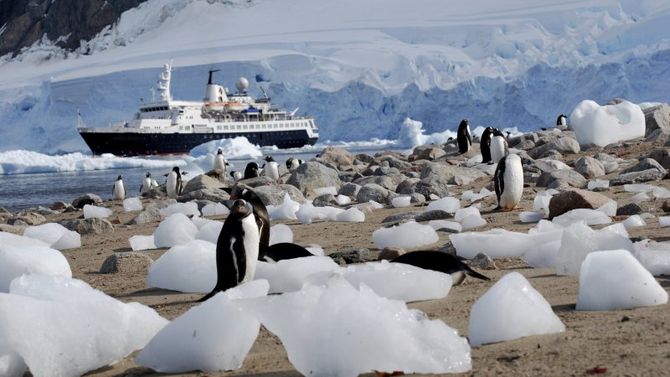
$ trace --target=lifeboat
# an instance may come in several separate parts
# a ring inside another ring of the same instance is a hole
[[[230,101],[225,103],[225,110],[228,111],[240,111],[245,110],[248,106],[240,102],[234,101]]]

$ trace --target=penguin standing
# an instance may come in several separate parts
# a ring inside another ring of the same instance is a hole
[[[166,188],[168,198],[176,198],[181,194],[182,190],[182,181],[181,174],[179,167],[174,166],[172,170],[168,175],[167,179]]]
[[[251,162],[247,164],[247,165],[244,172],[244,179],[248,179],[258,177],[259,175],[259,167],[257,163],[255,162]]]
[[[466,274],[479,279],[486,280],[490,280],[489,278],[473,270],[466,264],[462,260],[462,258],[444,252],[434,251],[414,251],[402,255],[391,260],[390,262],[397,263],[402,263],[425,269],[446,273],[451,275],[453,285],[458,285],[464,280]]]
[[[231,170],[230,175],[233,179],[236,182],[244,178],[241,172],[237,171],[232,171]]]
[[[289,171],[292,171],[301,165],[305,161],[296,158],[290,157],[286,160],[286,166]]]
[[[116,180],[113,187],[112,198],[112,200],[124,200],[125,198],[125,193],[126,195],[125,189],[121,175],[119,175]]]
[[[486,127],[481,136],[480,141],[480,147],[482,158],[482,163],[492,163],[491,155],[491,151],[490,147],[492,134],[494,129],[490,127]]]
[[[494,174],[494,184],[496,195],[498,199],[498,209],[509,211],[514,209],[520,202],[523,192],[524,179],[521,158],[515,154],[510,154],[500,160]]]
[[[217,276],[217,283],[211,292],[198,301],[202,302],[220,292],[252,280],[254,276],[258,257],[260,236],[253,212],[253,206],[244,200],[238,199],[233,204],[230,213],[225,221],[218,238],[216,252]]]
[[[556,127],[560,129],[567,129],[567,119],[566,115],[562,114],[560,114],[557,119],[556,123]]]
[[[467,119],[463,119],[460,123],[458,128],[457,135],[457,143],[459,148],[459,152],[462,154],[468,152],[472,143],[472,139],[470,131],[469,124]]]
[[[279,179],[278,163],[274,160],[272,156],[266,156],[264,160],[266,161],[266,164],[264,164],[263,169],[265,173],[266,176],[276,181]]]
[[[493,129],[493,134],[491,139],[490,148],[491,158],[494,163],[498,163],[501,159],[509,154],[508,142],[501,131],[497,129]]]
[[[224,158],[223,153],[223,149],[219,148],[216,155],[214,159],[214,165],[213,170],[220,176],[225,176],[226,172],[226,168],[229,164],[228,163]]]
[[[141,194],[147,193],[148,192],[154,187],[153,184],[154,180],[151,177],[151,173],[147,172],[139,190]]]

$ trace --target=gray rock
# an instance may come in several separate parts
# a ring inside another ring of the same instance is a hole
[[[658,130],[666,134],[670,134],[670,105],[666,104],[661,104],[661,105],[646,109],[644,111],[646,127],[646,131],[645,136],[650,135],[653,131]]]
[[[413,211],[411,212],[404,212],[391,215],[384,218],[382,222],[385,226],[399,224],[397,223],[402,223],[407,221],[412,220],[422,212]]]
[[[14,234],[19,235],[23,235],[24,232],[27,226],[16,225],[12,225],[0,223],[0,232],[5,232]]]
[[[213,189],[206,188],[204,189],[194,190],[182,195],[177,198],[177,201],[183,203],[195,200],[202,201],[200,200],[205,200],[213,202],[222,202],[229,199],[230,195],[226,192],[222,190],[217,188]]]
[[[559,160],[546,158],[541,159],[533,160],[533,165],[537,167],[541,172],[548,172],[556,170],[566,170],[571,168],[563,162]]]
[[[166,198],[167,194],[166,195],[166,190],[164,186],[158,186],[160,187],[155,187],[146,192],[141,194],[142,197],[152,199],[159,199]]]
[[[343,195],[356,198],[361,187],[360,185],[353,183],[344,183],[340,188],[338,192],[339,195]]]
[[[370,164],[375,162],[376,161],[374,157],[367,154],[364,154],[360,153],[362,154],[357,154],[354,159],[362,162],[366,164]]]
[[[449,195],[449,184],[447,179],[442,177],[436,176],[430,176],[423,179],[416,184],[415,188],[415,192],[424,195],[424,196],[432,199],[434,197],[438,199]]]
[[[114,233],[114,226],[108,219],[92,218],[88,219],[79,219],[62,221],[59,223],[66,228],[73,231],[83,235],[93,234],[100,235],[98,234]]]
[[[328,193],[317,196],[313,201],[313,205],[316,207],[322,207],[338,205],[335,196],[329,193]]]
[[[419,213],[415,218],[415,221],[419,222],[435,220],[440,220],[450,218],[454,216],[442,210],[430,210]]]
[[[549,172],[545,172],[541,174],[536,183],[537,187],[560,188],[570,187],[581,188],[586,187],[587,181],[583,176],[574,170],[570,169],[571,170],[557,170]]]
[[[634,203],[630,203],[626,205],[618,208],[616,214],[618,216],[627,216],[634,215],[642,213],[642,209],[638,204]]]
[[[412,153],[408,158],[411,161],[421,160],[425,160],[432,161],[437,159],[446,155],[446,152],[441,148],[437,146],[431,145],[425,145],[421,146],[415,147]]]
[[[401,170],[404,170],[412,168],[412,164],[394,156],[387,155],[380,158],[381,163],[387,162],[390,168]]]
[[[497,270],[498,268],[492,258],[487,255],[487,254],[480,252],[472,259],[468,263],[470,267],[485,270]]]
[[[73,200],[72,205],[74,207],[78,209],[82,209],[84,206],[88,204],[95,205],[99,204],[103,202],[101,198],[97,195],[89,193],[86,194],[81,196]]]
[[[670,200],[667,200],[662,203],[661,208],[665,213],[670,213]]]
[[[288,193],[291,199],[299,203],[305,203],[305,196],[294,186],[286,184],[277,185],[273,184],[274,185],[260,186],[253,189],[255,193],[259,196],[265,205],[279,205],[283,203],[285,195]]]
[[[304,194],[317,188],[333,186],[337,188],[341,187],[341,181],[336,170],[329,168],[318,162],[311,161],[302,164],[293,171],[287,183],[296,187]]]
[[[398,174],[382,176],[373,176],[365,177],[358,179],[353,183],[363,186],[367,184],[376,184],[385,188],[391,191],[396,191],[398,184],[406,179],[405,175]]]
[[[346,150],[341,148],[333,147],[326,147],[319,155],[319,160],[330,164],[339,168],[344,166],[348,166],[353,165],[354,155]]]
[[[399,194],[411,195],[415,193],[417,183],[420,182],[420,179],[414,178],[410,178],[404,180],[397,185],[395,192]]]
[[[258,177],[257,177],[246,179],[241,180],[237,182],[237,185],[241,184],[247,186],[251,188],[255,188],[261,186],[272,185],[277,183],[272,179],[266,176],[260,176]],[[303,163],[301,166],[304,165]]]
[[[553,196],[550,201],[549,206],[549,219],[559,216],[571,210],[579,208],[595,209],[599,208],[607,203],[611,200],[607,196],[586,190],[574,189],[568,189]]]
[[[47,221],[45,217],[39,213],[31,212],[21,212],[16,214],[13,218],[7,222],[11,225],[15,225],[19,226],[26,225],[39,225],[44,223]]]
[[[194,191],[204,190],[217,191],[222,191],[218,189],[224,186],[219,180],[203,174],[204,175],[199,175],[189,180],[184,187],[182,191],[182,196],[190,193]]]
[[[330,257],[337,263],[340,265],[353,264],[358,263],[362,263],[377,260],[377,255],[368,249],[364,248],[360,248],[347,251],[338,252],[332,253],[328,255]]]
[[[378,260],[391,260],[405,254],[406,252],[404,249],[400,248],[397,249],[393,248],[384,248],[380,253],[378,257]]]
[[[537,133],[531,132],[532,133],[527,133],[514,137],[508,138],[508,143],[509,147],[519,149],[526,149],[519,146],[522,144],[528,142],[535,145],[539,139]]]
[[[602,162],[604,169],[606,174],[608,174],[615,171],[619,169],[619,165],[618,160],[616,157],[609,155],[605,153],[599,153],[595,155],[595,159]]]
[[[625,169],[620,173],[624,174],[634,172],[638,172],[645,171],[651,169],[655,169],[662,173],[667,174],[666,170],[659,162],[654,159],[650,158],[641,158],[637,164],[626,169]]]
[[[153,261],[148,255],[137,252],[118,252],[105,259],[100,269],[100,273],[106,274],[115,273],[142,273],[146,274],[153,262]]]
[[[476,169],[467,168],[441,163],[430,162],[425,164],[421,172],[421,178],[423,183],[428,178],[439,177],[440,181],[444,181],[448,184],[452,184],[461,185],[468,184],[480,178],[486,177],[486,174]]]
[[[659,169],[648,169],[648,170],[632,172],[628,173],[622,174],[610,180],[610,186],[617,186],[626,184],[639,183],[658,180],[663,179],[666,175],[666,173],[658,170]]]
[[[582,156],[575,161],[575,170],[587,178],[594,178],[599,177],[605,175],[605,168],[602,162],[594,158],[587,156]]]
[[[645,157],[650,158],[658,162],[662,167],[666,169],[670,169],[670,148],[658,148],[653,150]]]
[[[72,206],[71,205],[62,201],[56,201],[51,205],[50,209],[58,211],[63,211],[67,208]]]
[[[159,222],[163,219],[163,217],[159,209],[154,207],[150,207],[141,212],[134,218],[128,223],[131,224],[137,225],[150,223]]]
[[[568,137],[561,137],[555,140],[538,146],[528,151],[529,156],[535,159],[546,157],[551,157],[555,156],[557,151],[560,154],[570,154],[579,153],[581,149],[578,142],[574,138]]]
[[[361,203],[367,202],[371,200],[381,203],[385,203],[389,195],[389,190],[379,185],[373,183],[364,185],[359,191],[356,197],[358,202]]]

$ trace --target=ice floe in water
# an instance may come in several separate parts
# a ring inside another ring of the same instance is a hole
[[[618,104],[601,106],[591,100],[584,100],[577,105],[570,116],[570,124],[575,133],[577,140],[580,144],[594,144],[602,147],[616,142],[623,141],[645,136],[646,127],[644,114],[638,105],[625,101]]]
[[[25,275],[12,281],[9,294],[0,294],[0,339],[3,339],[8,349],[21,356],[34,376],[77,376],[113,363],[144,346],[168,321],[158,315],[152,308],[136,303],[123,303],[110,297],[79,280],[60,277],[49,277],[41,275]]]
[[[260,323],[257,318],[237,302],[244,299],[265,296],[268,291],[268,282],[261,280],[256,280],[218,294],[203,303],[193,307],[163,328],[147,345],[135,359],[137,364],[164,373],[175,373],[199,370],[206,372],[224,371],[240,368],[259,333]]]
[[[650,272],[646,270],[628,250],[605,250],[591,253],[585,259],[581,267],[579,282],[579,293],[576,308],[578,310],[609,310],[626,309],[647,306],[660,305],[668,302],[668,293],[663,289]]]
[[[149,270],[146,283],[151,287],[167,289],[183,292],[208,293],[213,289],[217,281],[216,262],[216,244],[201,240],[196,240],[172,247],[152,264]]]
[[[643,266],[654,276],[665,275],[670,275],[670,243],[666,242],[657,242],[646,239],[634,244],[634,255]]]
[[[47,276],[59,276],[68,278],[72,277],[71,269],[67,260],[62,253],[57,250],[44,246],[23,246],[9,243],[6,241],[0,244],[0,292],[9,292],[10,284],[12,280],[25,274],[39,274]]]
[[[270,285],[270,293],[279,293],[296,291],[300,290],[307,279],[310,275],[321,272],[333,272],[340,268],[338,264],[334,262],[331,257],[315,256],[283,260],[273,263],[258,262],[255,278],[267,280]]]
[[[433,228],[427,225],[422,225],[410,220],[409,222],[389,228],[383,228],[375,230],[372,235],[373,242],[380,249],[387,247],[410,248],[432,244],[438,241],[439,237]]]
[[[257,299],[249,304],[267,329],[279,337],[286,350],[291,363],[302,375],[353,376],[374,371],[416,373],[455,373],[468,371],[471,367],[470,348],[465,338],[458,336],[457,332],[439,320],[431,320],[423,313],[414,309],[408,309],[404,302],[380,297],[364,284],[358,290],[342,278],[333,278],[324,286],[306,285],[301,291]]]
[[[86,204],[88,205],[84,205],[83,209],[84,219],[93,218],[106,218],[112,215],[113,211],[107,208],[90,205]]]
[[[123,203],[123,207],[125,212],[140,211],[143,209],[143,206],[140,198],[136,197],[131,197],[133,198],[128,198],[124,199]]]
[[[147,236],[143,235],[135,235],[130,237],[129,242],[131,247],[133,251],[138,251],[152,249],[156,249],[156,246],[154,242],[154,236],[152,235]]]
[[[293,243],[293,233],[290,227],[284,224],[277,224],[270,227],[270,237],[269,244],[271,245],[279,243]]]
[[[55,249],[61,250],[81,247],[81,236],[77,232],[69,230],[60,224],[54,223],[48,223],[40,225],[27,227],[24,232],[24,236],[40,240],[44,242],[51,247]]]
[[[155,245],[158,247],[171,247],[180,244],[184,244],[194,239],[199,230],[187,216],[182,213],[174,213],[161,222],[153,233]]]
[[[483,344],[516,339],[527,336],[565,332],[565,326],[553,311],[550,305],[538,291],[520,274],[516,272],[512,272],[503,277],[474,303],[471,310],[468,337],[472,346],[478,346]]]

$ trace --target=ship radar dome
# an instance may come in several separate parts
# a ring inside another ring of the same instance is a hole
[[[237,90],[241,92],[245,92],[247,89],[249,85],[249,84],[248,80],[244,77],[240,77],[236,83],[236,86]]]

